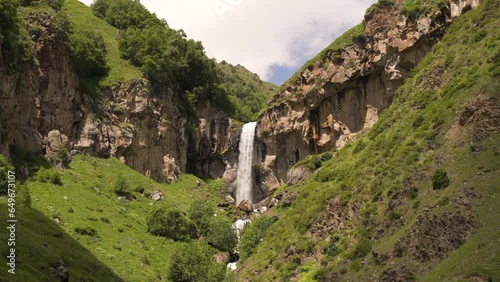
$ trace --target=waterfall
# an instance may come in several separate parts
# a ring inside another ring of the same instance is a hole
[[[253,183],[252,174],[252,165],[253,155],[254,139],[256,124],[256,122],[250,122],[243,126],[240,138],[239,148],[238,169],[237,182],[236,201],[236,205],[239,205],[243,200],[247,200],[252,203],[252,181]]]

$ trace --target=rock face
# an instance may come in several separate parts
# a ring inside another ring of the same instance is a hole
[[[102,92],[102,101],[94,103],[85,95],[79,92],[79,81],[74,68],[71,64],[63,32],[52,25],[53,17],[48,14],[38,14],[28,18],[28,22],[41,26],[44,36],[33,38],[38,65],[27,65],[19,76],[2,74],[0,81],[0,154],[9,155],[9,147],[13,145],[44,154],[50,159],[54,159],[62,148],[73,154],[81,153],[101,157],[116,157],[135,170],[159,182],[174,182],[180,174],[187,171],[214,177],[222,177],[227,165],[237,162],[237,138],[238,128],[225,113],[211,109],[208,102],[199,106],[199,131],[187,133],[187,120],[181,114],[177,106],[176,96],[169,88],[153,95],[147,82],[143,80],[117,84]]]
[[[403,1],[395,1],[394,7],[385,6],[369,9],[365,16],[364,36],[356,37],[352,45],[342,48],[339,52],[329,51],[315,63],[300,73],[296,79],[285,84],[284,89],[272,98],[271,102],[274,106],[263,113],[260,118],[257,129],[258,145],[261,161],[270,156],[274,157],[275,161],[271,168],[279,181],[284,184],[287,179],[287,171],[299,160],[309,155],[328,151],[335,147],[342,147],[359,133],[368,129],[376,122],[381,111],[389,106],[397,89],[409,75],[410,69],[417,65],[445,33],[447,27],[453,19],[464,11],[478,5],[478,1],[470,0],[457,1],[453,0],[448,8],[412,21],[398,12]]]

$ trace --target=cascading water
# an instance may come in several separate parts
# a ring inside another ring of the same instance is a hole
[[[237,182],[236,201],[236,205],[238,205],[244,200],[248,200],[251,204],[252,200],[252,181],[253,183],[252,174],[252,165],[253,153],[255,130],[257,122],[250,122],[243,126],[240,138],[239,148],[238,171]]]

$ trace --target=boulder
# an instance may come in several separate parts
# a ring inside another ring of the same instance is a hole
[[[234,198],[230,195],[229,194],[225,196],[225,201],[230,204],[234,204],[235,202]]]
[[[65,265],[61,262],[60,262],[55,265],[54,265],[50,268],[51,270],[52,275],[60,281],[63,282],[68,282],[69,280],[69,272]]]
[[[303,167],[293,167],[288,171],[287,176],[287,184],[289,185],[293,185],[297,183],[302,180],[306,179],[310,176],[312,172],[307,168]]]
[[[251,212],[253,211],[253,207],[252,203],[247,200],[244,200],[239,203],[238,208],[246,212]]]
[[[164,194],[160,191],[156,191],[152,193],[147,197],[151,200],[156,201],[163,200],[165,198]]]

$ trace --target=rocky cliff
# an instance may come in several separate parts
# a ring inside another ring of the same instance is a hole
[[[27,18],[28,26],[36,26],[40,31],[37,36],[32,37],[37,64],[25,65],[20,73],[2,72],[0,79],[0,92],[1,154],[9,155],[12,147],[19,147],[34,153],[42,153],[54,162],[66,151],[72,154],[82,153],[102,157],[117,157],[132,168],[159,182],[174,182],[179,174],[188,171],[213,177],[221,177],[225,170],[224,153],[229,157],[234,157],[229,152],[238,130],[231,118],[225,113],[211,108],[209,103],[201,103],[198,110],[199,124],[189,130],[186,117],[181,115],[174,92],[169,89],[153,94],[150,86],[146,80],[139,78],[130,82],[119,83],[104,91],[99,99],[92,99],[80,91],[79,80],[69,56],[63,30],[55,25],[55,16],[48,13],[36,13]],[[188,163],[188,157],[194,161]]]
[[[390,105],[397,89],[410,74],[410,70],[415,67],[442,37],[453,20],[463,12],[478,5],[478,0],[451,0],[448,5],[434,10],[417,18],[411,18],[402,11],[403,1],[386,1],[376,4],[367,10],[362,26],[355,27],[363,30],[352,38],[352,43],[337,49],[327,49],[295,76],[291,78],[273,98],[270,102],[272,106],[260,116],[257,132],[260,161],[273,172],[276,182],[286,183],[287,172],[296,162],[311,154],[317,154],[344,146],[358,134],[370,128],[377,120],[380,113]],[[355,32],[354,28],[349,33]]]

